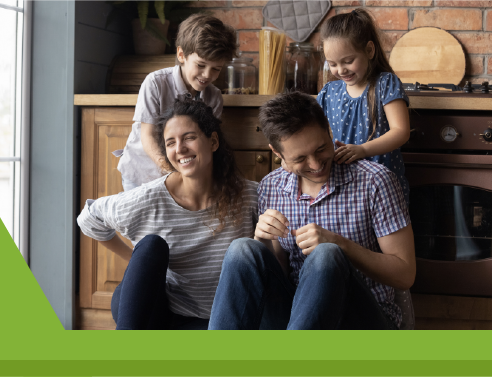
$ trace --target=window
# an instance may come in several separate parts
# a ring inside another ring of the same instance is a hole
[[[21,208],[23,201],[21,194],[21,185],[28,183],[21,180],[24,167],[22,160],[25,156],[21,152],[25,145],[23,141],[24,135],[22,131],[23,125],[22,120],[27,119],[23,107],[23,92],[25,88],[25,69],[23,65],[24,29],[24,2],[17,0],[0,0],[0,51],[3,51],[0,55],[0,217],[17,245],[21,249]]]

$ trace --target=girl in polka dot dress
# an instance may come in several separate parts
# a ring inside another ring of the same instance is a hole
[[[334,160],[338,163],[351,163],[359,159],[367,159],[384,165],[397,175],[408,204],[409,186],[404,174],[405,171],[400,148],[409,138],[410,132],[409,117],[407,108],[409,101],[404,91],[402,84],[389,64],[378,37],[378,31],[373,20],[367,11],[359,8],[350,13],[337,15],[329,19],[322,25],[321,32],[325,56],[330,66],[331,73],[340,80],[327,83],[318,95],[317,100],[324,110],[332,129],[336,147]]]

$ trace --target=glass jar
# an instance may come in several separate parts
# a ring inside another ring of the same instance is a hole
[[[286,39],[285,33],[281,30],[270,27],[262,27],[259,36],[259,95],[273,95],[284,92],[285,72],[284,66]]]
[[[298,91],[310,94],[318,94],[317,87],[319,66],[319,62],[315,55],[316,52],[312,43],[307,43],[291,42],[286,52],[286,76],[285,87],[286,91]]]
[[[318,92],[320,92],[323,87],[329,82],[339,80],[331,73],[330,69],[329,64],[326,60],[322,46],[321,46],[317,49],[319,50],[319,54],[321,61],[319,66],[318,79]]]
[[[224,82],[224,87],[221,92],[224,94],[257,94],[257,72],[256,67],[252,64],[253,58],[240,57],[238,58],[234,58],[231,62],[227,63],[224,69],[225,73]]]

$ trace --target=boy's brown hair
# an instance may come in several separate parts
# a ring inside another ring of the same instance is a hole
[[[201,14],[194,14],[189,17],[180,24],[176,41],[176,47],[181,47],[186,58],[191,54],[196,53],[200,58],[211,61],[228,61],[237,56],[236,53],[237,48],[236,33],[234,29],[217,18],[212,16]]]

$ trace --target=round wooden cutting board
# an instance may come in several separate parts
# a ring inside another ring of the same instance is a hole
[[[458,86],[465,74],[465,55],[462,46],[454,36],[447,32],[441,29],[432,27],[422,27],[410,31],[402,36],[395,45],[391,53],[389,62],[396,74],[403,83],[414,83],[417,81],[424,84],[435,83],[451,83]]]

